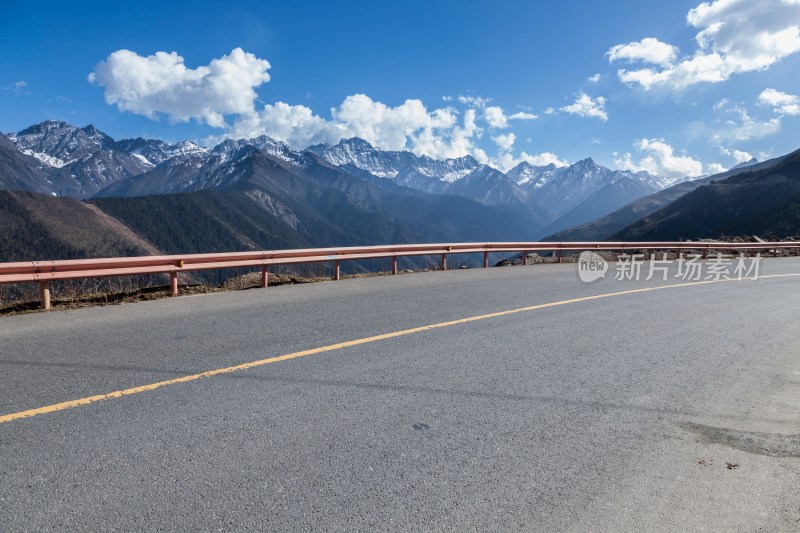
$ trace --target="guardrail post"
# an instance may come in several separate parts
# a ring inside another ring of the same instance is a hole
[[[708,246],[704,249],[703,254],[703,259],[707,259],[708,258],[710,246]]]
[[[483,252],[483,266],[484,268],[488,268],[489,265],[489,261],[488,252],[484,251],[486,252]]]
[[[447,256],[446,254],[442,254],[441,261],[441,266],[442,270],[447,270]]]
[[[262,266],[261,275],[261,287],[265,289],[268,285],[268,277],[269,275],[267,266]]]
[[[51,303],[49,283],[48,281],[40,281],[39,284],[40,294],[41,306],[43,310],[51,310]]]
[[[333,280],[340,280],[340,262],[341,261],[338,260],[334,261],[333,274]]]
[[[562,262],[562,253],[560,249],[558,250],[557,251],[557,261],[560,265]]]
[[[523,251],[522,260],[522,264],[523,266],[527,266],[528,264],[528,251]]]
[[[178,294],[178,273],[176,272],[171,272],[170,275],[170,283],[171,295],[173,296],[177,296]]]
[[[393,256],[391,259],[391,265],[392,275],[397,275],[398,271],[397,260],[397,256]]]

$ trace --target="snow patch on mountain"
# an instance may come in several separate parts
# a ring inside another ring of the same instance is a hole
[[[46,165],[50,167],[57,168],[61,168],[65,166],[72,161],[66,162],[56,157],[50,156],[47,154],[39,152],[35,152],[30,149],[22,149],[21,152],[27,155],[34,157],[41,162]]]

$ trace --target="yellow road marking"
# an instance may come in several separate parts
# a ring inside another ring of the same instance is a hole
[[[218,375],[236,372],[274,363],[341,349],[441,328],[520,313],[600,299],[659,290],[734,281],[751,281],[750,280],[710,280],[641,288],[558,301],[469,317],[412,328],[290,353],[283,355],[189,375],[178,378],[59,403],[0,416],[0,424],[90,404],[109,399],[117,398],[154,390],[163,387],[197,380]],[[799,273],[762,276],[758,278],[773,278],[795,276],[800,276]]]

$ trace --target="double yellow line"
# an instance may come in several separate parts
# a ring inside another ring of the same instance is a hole
[[[710,280],[642,288],[570,299],[535,305],[469,317],[401,330],[324,346],[212,370],[163,381],[83,398],[12,413],[0,416],[0,424],[73,408],[111,399],[120,398],[169,386],[250,369],[274,363],[337,350],[413,334],[482,320],[549,308],[601,299],[654,291],[740,280]],[[800,273],[763,276],[760,278],[770,278],[800,276]]]

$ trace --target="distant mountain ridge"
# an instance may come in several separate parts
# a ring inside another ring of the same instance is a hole
[[[301,151],[266,136],[249,139],[228,139],[210,148],[188,141],[174,143],[142,138],[115,140],[91,125],[79,128],[60,121],[45,121],[0,139],[0,184],[0,189],[28,191],[80,199],[184,194],[203,191],[237,191],[256,201],[272,214],[296,225],[309,218],[297,213],[308,208],[312,195],[326,194],[342,203],[342,212],[367,211],[399,220],[403,219],[430,234],[430,218],[413,220],[417,211],[432,217],[429,205],[454,206],[453,196],[466,200],[456,219],[470,227],[478,204],[491,209],[493,221],[474,221],[498,232],[500,224],[507,225],[501,233],[531,239],[541,237],[543,229],[562,217],[587,201],[593,206],[589,213],[616,208],[622,201],[657,190],[662,181],[648,174],[609,170],[588,158],[568,166],[520,164],[506,173],[468,156],[439,160],[405,151],[384,151],[359,138],[344,139],[333,146],[316,145]],[[391,198],[403,198],[406,205],[400,213]],[[603,189],[603,201],[591,199]],[[334,205],[328,205],[322,210],[329,215]],[[610,191],[616,191],[616,199],[611,199]],[[611,187],[618,182],[631,185]]]
[[[572,165],[561,167],[551,164],[539,167],[523,162],[506,173],[481,164],[470,156],[439,161],[407,152],[383,151],[358,138],[343,140],[333,147],[317,146],[309,148],[332,164],[345,168],[356,168],[400,185],[431,193],[454,194],[494,205],[498,198],[512,198],[543,214],[538,218],[545,223],[572,209],[598,191],[620,180],[627,179],[639,185],[633,187],[644,195],[659,190],[667,181],[642,172],[611,170],[596,164],[590,157]],[[466,183],[480,183],[471,186]],[[493,179],[485,179],[490,174]]]

